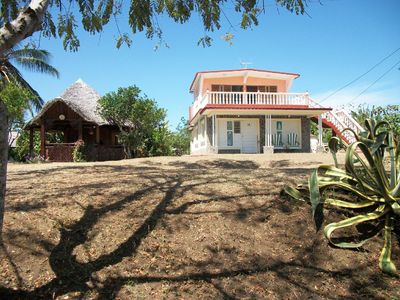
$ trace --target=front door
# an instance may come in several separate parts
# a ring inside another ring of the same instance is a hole
[[[242,120],[241,123],[242,148],[241,152],[244,153],[258,153],[258,130],[257,121],[259,120]]]

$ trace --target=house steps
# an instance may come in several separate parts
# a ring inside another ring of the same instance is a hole
[[[345,142],[349,144],[355,142],[356,140],[354,133],[349,130],[344,129],[352,129],[355,133],[359,134],[363,129],[361,125],[348,113],[344,110],[334,110],[325,113],[321,116],[322,118],[322,123],[324,127],[327,127],[332,129],[335,135],[341,137]],[[314,107],[322,107],[320,104],[311,99],[310,100],[310,104]]]

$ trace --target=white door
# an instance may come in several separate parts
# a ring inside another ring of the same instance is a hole
[[[258,145],[257,141],[258,139],[257,120],[242,120],[241,123],[242,149],[242,153],[258,153],[257,145]]]

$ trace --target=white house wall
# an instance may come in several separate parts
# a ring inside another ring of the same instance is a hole
[[[191,152],[191,154],[202,154],[207,153],[208,145],[209,142],[207,136],[206,130],[207,126],[206,121],[207,123],[206,117],[201,117],[196,123],[193,128],[192,133],[192,137],[190,146]]]
[[[282,148],[286,147],[288,143],[288,134],[291,133],[296,133],[298,137],[297,140],[299,143],[299,148],[303,147],[302,146],[301,141],[302,141],[301,130],[301,119],[289,119],[285,118],[279,119],[274,119],[273,117],[272,122],[272,134],[276,134],[277,132],[277,122],[280,121],[282,122],[282,126],[283,142],[284,146]]]

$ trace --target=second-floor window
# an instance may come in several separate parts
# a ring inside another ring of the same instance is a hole
[[[250,92],[254,92],[271,93],[276,93],[277,91],[277,86],[247,86],[247,91]]]
[[[243,86],[241,85],[212,85],[211,88],[212,91],[215,92],[243,92]]]

